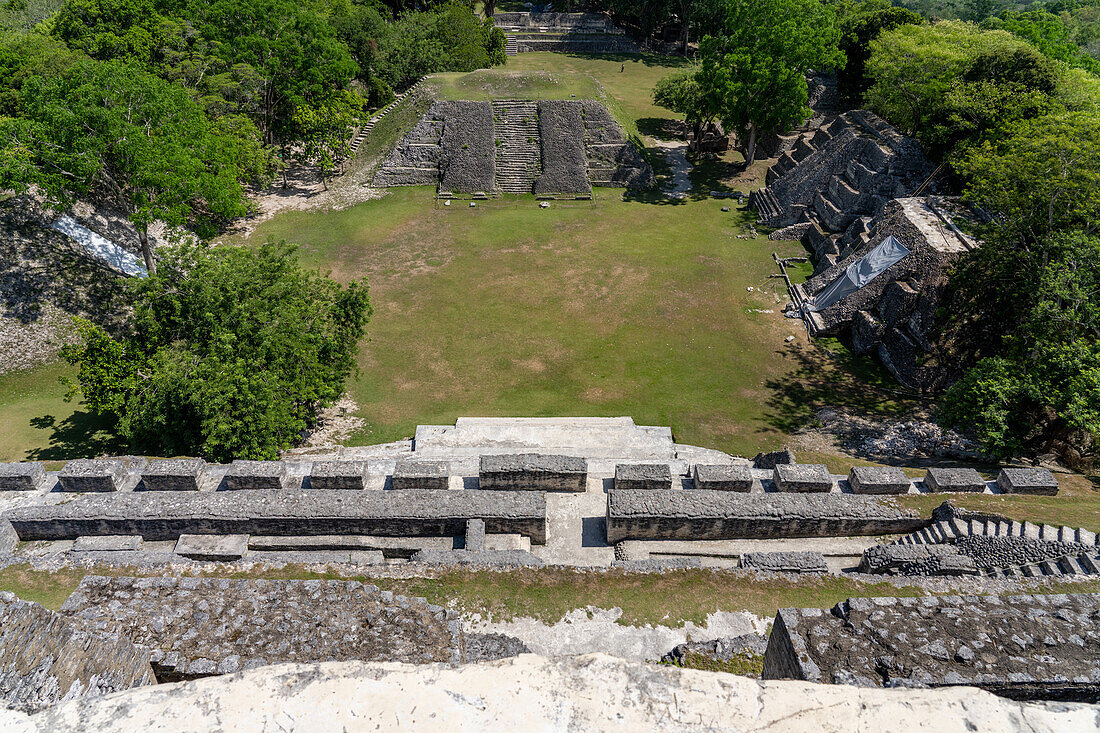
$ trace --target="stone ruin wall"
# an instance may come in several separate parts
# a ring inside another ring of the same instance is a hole
[[[527,145],[537,148],[534,157],[542,160],[541,171],[531,191],[541,196],[566,195],[588,196],[592,186],[640,188],[653,186],[653,173],[641,154],[602,104],[593,100],[539,101],[539,137],[516,141],[506,136],[493,115],[493,104],[506,107],[510,102],[436,102],[386,158],[374,177],[374,185],[380,187],[439,184],[440,195],[468,194],[495,195],[501,193],[499,163],[502,158],[526,156],[508,148],[514,145]]]
[[[155,683],[147,649],[140,648],[110,632],[101,632],[77,620],[67,618],[35,603],[19,599],[11,593],[0,592],[0,705],[27,712],[35,712],[61,701],[86,696],[95,696]]]
[[[593,13],[552,13],[498,12],[493,15],[494,24],[503,30],[508,38],[508,54],[532,52],[584,53],[635,53],[644,50],[611,21],[606,15]]]

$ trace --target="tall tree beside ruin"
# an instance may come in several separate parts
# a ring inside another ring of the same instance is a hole
[[[714,35],[705,37],[700,45],[701,67],[699,78],[705,102],[728,129],[737,131],[747,163],[752,164],[755,159],[756,142],[760,134],[785,130],[806,120],[810,115],[806,72],[811,69],[833,69],[845,61],[838,47],[840,36],[834,10],[818,0],[726,0],[721,26]]]

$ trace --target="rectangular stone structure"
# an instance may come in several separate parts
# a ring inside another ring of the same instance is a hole
[[[607,518],[607,540],[613,544],[623,540],[676,539],[680,540],[755,539],[903,534],[922,528],[927,522],[916,510],[898,508],[878,498],[835,493],[817,494],[744,493],[700,490],[686,491],[613,490],[608,493]]]
[[[449,464],[445,461],[403,460],[396,462],[392,478],[392,488],[396,490],[447,490],[449,486]]]
[[[206,472],[206,464],[204,460],[196,458],[153,460],[146,465],[141,474],[141,487],[146,490],[159,491],[199,491],[200,483]]]
[[[212,561],[232,561],[241,559],[247,551],[249,536],[245,534],[223,535],[183,534],[178,539],[174,550],[176,554],[193,559]]]
[[[42,487],[47,478],[43,462],[16,462],[14,463],[0,463],[0,491],[34,491]]]
[[[833,483],[827,468],[823,465],[817,464],[777,464],[774,468],[774,480],[776,488],[779,492],[814,493],[825,493],[831,490]]]
[[[741,568],[746,569],[770,572],[803,573],[827,573],[828,569],[823,554],[818,552],[755,552],[741,554]]]
[[[107,459],[75,459],[66,463],[58,477],[62,492],[116,492],[125,480],[127,471],[123,461]]]
[[[749,492],[753,484],[753,477],[750,467],[743,465],[724,465],[696,464],[694,468],[693,477],[694,488],[702,490],[714,490],[740,492]]]
[[[287,482],[286,467],[284,463],[279,461],[234,460],[224,476],[226,490],[268,490],[285,488]]]
[[[998,473],[997,482],[1000,489],[1006,493],[1017,494],[1046,495],[1056,495],[1059,489],[1058,484],[1054,476],[1049,470],[1040,468],[1004,468]]]
[[[477,519],[472,519],[467,522],[464,550],[479,552],[485,550],[485,524],[483,520]]]
[[[1088,700],[1100,695],[1100,637],[1095,632],[1095,617],[1100,608],[1100,596],[1092,594],[1017,596],[955,596],[904,598],[851,598],[830,609],[781,609],[775,619],[763,662],[762,679],[794,679],[814,682],[882,687],[926,687],[973,685],[1012,699]]]
[[[852,493],[861,494],[906,494],[912,483],[900,467],[874,467],[858,466],[852,468],[849,473],[848,482]]]
[[[356,460],[335,460],[333,461],[319,461],[312,464],[309,483],[310,488],[321,490],[365,490],[368,470],[368,465],[366,461]]]
[[[587,459],[569,456],[541,454],[510,454],[506,455],[484,455],[480,457],[479,484],[481,489],[502,490],[558,491],[580,493],[586,491],[587,477]]]
[[[650,490],[667,490],[672,488],[672,475],[670,467],[666,462],[658,464],[618,464],[615,469],[614,488],[619,489]]]
[[[926,487],[933,492],[939,493],[952,492],[961,492],[976,493],[984,492],[986,488],[986,482],[977,471],[971,468],[930,468],[926,473],[924,481]]]
[[[104,535],[100,536],[84,536],[76,539],[72,547],[72,552],[130,552],[140,550],[143,542],[141,536],[127,535]]]
[[[229,492],[129,492],[89,495],[62,504],[19,507],[6,513],[21,540],[74,539],[82,535],[140,535],[147,540],[173,540],[184,534],[242,534],[275,536],[336,535],[372,535],[394,537],[454,537],[464,535],[468,519],[483,519],[490,534],[524,534],[538,545],[546,542],[546,497],[538,492],[484,491],[317,491],[296,489]]]

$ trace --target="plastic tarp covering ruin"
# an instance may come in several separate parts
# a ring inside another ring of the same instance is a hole
[[[909,250],[891,234],[877,246],[861,258],[847,267],[843,273],[821,291],[805,305],[805,310],[813,312],[824,310],[865,286],[883,272],[909,254]]]

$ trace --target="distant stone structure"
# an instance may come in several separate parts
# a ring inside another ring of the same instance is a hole
[[[1100,611],[1100,596],[1088,594],[992,597],[988,596],[850,599],[827,611],[819,609],[783,609],[776,615],[764,660],[762,679],[791,679],[838,684],[885,687],[976,686],[1016,700],[1040,699],[1091,702],[1100,701],[1100,639],[1095,632],[1095,620]]]
[[[0,591],[0,706],[28,712],[35,712],[64,700],[99,695],[155,683],[148,652],[109,630],[98,631],[88,625],[53,612],[36,603],[22,600],[11,593]]]
[[[654,175],[640,153],[601,103],[591,100],[540,101],[502,100],[490,102],[435,102],[383,162],[374,179],[374,186],[438,185],[442,197],[463,196],[486,197],[509,193],[533,193],[541,197],[591,198],[592,186],[651,187]]]
[[[594,13],[566,13],[497,12],[493,16],[494,24],[506,34],[506,54],[511,55],[528,52],[589,53],[635,53],[643,50],[605,15]]]

